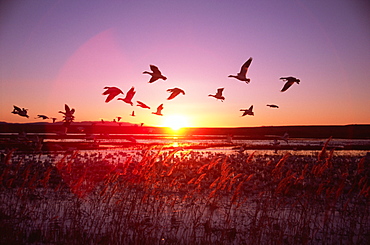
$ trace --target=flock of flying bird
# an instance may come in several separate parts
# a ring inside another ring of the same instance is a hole
[[[160,70],[155,66],[150,64],[150,68],[152,72],[144,71],[143,74],[147,74],[151,75],[151,77],[148,83],[152,83],[158,80],[158,79],[167,80],[167,77],[163,76]],[[124,94],[122,90],[116,87],[105,87],[103,88],[107,90],[103,92],[103,95],[107,95],[107,97],[105,101],[107,103],[114,99],[117,95]],[[133,106],[133,104],[132,100],[136,92],[133,86],[126,94],[125,98],[119,98],[116,100],[120,100]],[[170,95],[167,99],[167,100],[171,100],[173,99],[180,94],[181,94],[185,95],[185,91],[180,88],[174,87],[176,88],[171,88],[166,91],[170,93]],[[163,106],[163,102],[162,104],[158,106],[156,111],[151,113],[153,114],[163,116],[162,111],[164,107]],[[137,106],[138,106],[145,109],[150,109],[150,107],[144,103],[140,101],[137,101]],[[133,111],[131,115],[131,116],[135,116],[134,111]]]
[[[249,83],[251,79],[246,76],[249,68],[252,61],[252,56],[241,66],[240,72],[235,75],[229,75],[228,77],[234,78],[240,81],[244,82]],[[144,71],[143,74],[149,74],[151,77],[148,83],[153,83],[160,79],[167,80],[167,78],[161,72],[158,67],[154,65],[149,65],[152,72]],[[122,90],[117,87],[110,87],[106,86],[103,95],[107,95],[105,102],[108,103],[121,94],[124,94]],[[286,91],[289,88],[295,83],[299,84],[300,80],[294,77],[290,76],[288,77],[281,77],[280,79],[284,81],[285,83],[281,91],[282,92]],[[64,122],[68,124],[74,120],[74,115],[75,110],[68,107],[68,105],[65,105],[65,112],[58,111],[64,115]],[[124,98],[117,98],[117,100],[120,100],[133,106],[133,98],[136,92],[134,87],[131,87]],[[180,94],[185,95],[185,91],[179,88],[175,87],[167,90],[171,95],[166,100],[171,100]],[[18,107],[14,105],[13,114],[17,114],[20,116],[29,118],[27,113],[28,109]],[[223,102],[226,98],[222,95],[224,88],[218,88],[216,94],[211,94],[207,95]],[[252,116],[254,115],[253,108],[253,104],[247,109],[239,109],[243,112],[242,116],[250,115]],[[156,115],[163,116],[162,112],[163,108],[163,103],[158,106],[156,111],[151,113]],[[140,108],[150,109],[150,107],[141,101],[137,101],[137,106],[142,107]],[[271,104],[266,105],[272,108],[279,108],[277,105]],[[42,115],[36,115],[40,118],[45,119],[49,119],[49,117]],[[134,110],[130,116],[135,116]],[[50,118],[55,122],[56,118]]]
[[[250,57],[242,66],[239,73],[236,75],[230,75],[227,77],[232,77],[244,82],[249,83],[251,79],[246,76],[247,72],[252,61],[252,57]],[[167,80],[167,78],[161,72],[157,66],[149,65],[152,72],[144,71],[143,74],[147,74],[152,75],[148,83],[152,83],[160,79]],[[105,87],[106,91],[102,95],[108,95],[105,101],[106,103],[114,99],[117,95],[123,94],[122,90],[116,87]],[[281,77],[280,79],[286,82],[284,86],[281,90],[281,93],[285,91],[295,83],[299,84],[300,80],[294,77],[291,76],[287,77]],[[121,100],[129,104],[133,105],[132,99],[135,94],[134,87],[132,87],[127,93],[125,98],[118,98],[118,100]],[[166,91],[172,94],[166,99],[169,100],[173,99],[181,93],[181,94],[185,95],[185,91],[179,88],[171,88]],[[223,102],[226,98],[222,95],[224,88],[218,88],[216,94],[211,94],[207,95]],[[254,116],[253,108],[253,104],[247,109],[240,109],[240,111],[244,111],[242,115],[243,116],[249,115]],[[157,111],[151,113],[158,115],[163,116],[162,112],[163,108],[163,103],[157,107]],[[139,100],[137,106],[144,108],[150,109],[151,108]],[[277,105],[271,104],[266,105],[272,108],[279,108]],[[131,114],[134,115],[134,112]]]

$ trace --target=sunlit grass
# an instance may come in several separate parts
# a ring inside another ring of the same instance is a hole
[[[119,153],[107,155],[96,154],[82,155],[77,152],[60,157],[52,156],[41,162],[39,156],[14,155],[8,154],[0,166],[0,229],[3,233],[0,239],[1,245],[10,242],[24,244],[66,243],[70,241],[80,244],[266,244],[369,244],[370,216],[369,204],[370,196],[370,167],[363,157],[339,157],[323,149],[318,156],[296,155],[286,152],[282,155],[236,154],[207,153],[188,151],[164,151],[160,149],[151,148],[137,155],[127,155]]]

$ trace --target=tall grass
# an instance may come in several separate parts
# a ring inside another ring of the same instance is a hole
[[[317,157],[288,154],[280,156],[262,156],[255,153],[248,155],[239,154],[235,155],[214,154],[210,157],[196,152],[167,152],[153,148],[148,150],[138,158],[108,158],[82,155],[77,152],[64,155],[59,161],[52,157],[44,161],[11,155],[7,156],[0,169],[0,244],[7,244],[118,244],[343,244],[370,244],[369,182],[370,163],[360,157],[336,157],[334,151],[324,155],[325,146]]]

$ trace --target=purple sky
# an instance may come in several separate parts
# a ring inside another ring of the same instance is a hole
[[[188,120],[189,126],[212,127],[242,127],[253,126],[353,124],[370,123],[370,28],[369,5],[367,1],[351,0],[301,1],[297,0],[219,1],[188,0],[184,1],[82,1],[17,0],[0,2],[0,121],[11,122],[37,122],[36,115],[41,114],[62,119],[58,111],[64,110],[64,103],[76,109],[76,121],[110,121],[119,116],[126,122],[156,126],[165,125],[168,118],[174,115],[181,115]],[[140,100],[151,106],[150,110],[130,105],[116,99],[106,104],[102,94],[105,86],[117,86],[126,93],[133,85],[137,92],[133,100]],[[241,66],[250,56],[253,60],[247,75],[251,80],[249,85],[227,76],[239,72]],[[150,63],[156,65],[168,79],[149,84],[150,76],[141,73],[149,68]],[[295,84],[285,92],[279,92],[285,83],[278,79],[283,76],[295,76],[301,80],[301,84]],[[181,87],[187,93],[168,101],[167,88]],[[28,108],[29,119],[11,113],[13,105]],[[208,96],[223,86],[226,100],[222,102]],[[254,104],[254,116],[241,117],[241,110],[249,107]],[[164,104],[163,117],[151,114],[160,103]],[[278,104],[278,109],[269,108],[265,104]],[[129,116],[135,110],[136,117]]]

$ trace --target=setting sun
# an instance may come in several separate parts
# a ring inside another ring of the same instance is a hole
[[[168,127],[172,129],[173,130],[178,130],[184,127],[189,127],[189,123],[187,118],[185,116],[179,115],[170,115],[165,118],[164,119],[164,127]]]

